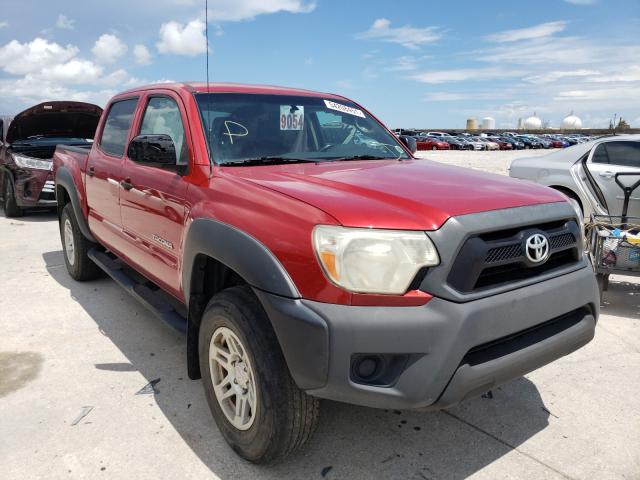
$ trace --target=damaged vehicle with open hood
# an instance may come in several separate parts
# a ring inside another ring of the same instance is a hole
[[[54,183],[51,171],[53,154],[57,144],[83,148],[90,148],[102,110],[99,106],[83,102],[67,101],[42,102],[16,115],[11,122],[2,122],[0,137],[2,141],[0,148],[0,195],[4,212],[7,217],[21,216],[27,209],[38,208],[55,208],[56,204]]]

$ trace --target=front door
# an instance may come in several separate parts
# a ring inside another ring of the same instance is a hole
[[[620,216],[622,212],[624,196],[622,188],[616,183],[615,178],[616,173],[623,172],[637,173],[637,175],[620,176],[619,180],[625,185],[631,185],[640,180],[640,141],[633,141],[615,140],[601,143],[596,146],[587,163],[588,170],[606,200],[609,215]],[[633,192],[629,203],[628,216],[640,217],[640,187]]]
[[[189,148],[183,121],[184,113],[180,108],[181,100],[168,93],[166,96],[151,96],[146,98],[146,104],[136,135],[155,134],[165,134],[171,137],[176,149],[176,166],[155,166],[151,164],[138,164],[126,156],[124,170],[128,188],[121,190],[121,210],[124,233],[129,239],[129,244],[126,254],[135,264],[142,267],[148,277],[180,299],[180,264],[185,214],[185,198],[188,184],[178,172],[178,165],[189,165]]]

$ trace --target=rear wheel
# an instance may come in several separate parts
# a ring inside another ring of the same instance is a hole
[[[8,177],[6,173],[5,175],[3,189],[3,209],[6,217],[9,218],[19,217],[23,215],[23,211],[17,204],[13,187],[11,180]]]
[[[434,145],[434,147],[433,145],[431,149],[435,151],[436,149],[437,151],[437,147]]]
[[[199,336],[199,356],[203,382],[207,400],[216,424],[227,442],[243,458],[256,463],[267,463],[279,460],[303,447],[316,429],[319,411],[318,399],[309,396],[298,388],[291,377],[277,340],[265,312],[254,294],[248,286],[238,286],[224,290],[213,297],[204,311]]]
[[[101,269],[88,257],[87,252],[96,246],[94,243],[89,241],[80,231],[72,204],[69,203],[63,208],[60,220],[60,232],[63,249],[65,263],[68,272],[71,277],[78,281],[84,281],[94,279],[101,275]]]

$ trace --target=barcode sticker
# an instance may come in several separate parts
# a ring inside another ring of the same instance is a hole
[[[365,118],[365,115],[363,111],[356,108],[351,107],[344,105],[331,101],[325,99],[324,102],[327,108],[345,113],[363,118]]]

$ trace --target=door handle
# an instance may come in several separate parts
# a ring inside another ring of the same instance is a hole
[[[88,172],[87,170],[87,175],[91,177],[94,177],[95,173],[95,168],[93,167],[89,167]]]
[[[610,179],[614,178],[615,174],[614,172],[610,171],[603,171],[605,172],[600,172],[599,175],[600,176],[604,178]]]
[[[133,184],[131,182],[128,178],[121,181],[120,184],[123,189],[127,191],[131,190],[133,188]]]

